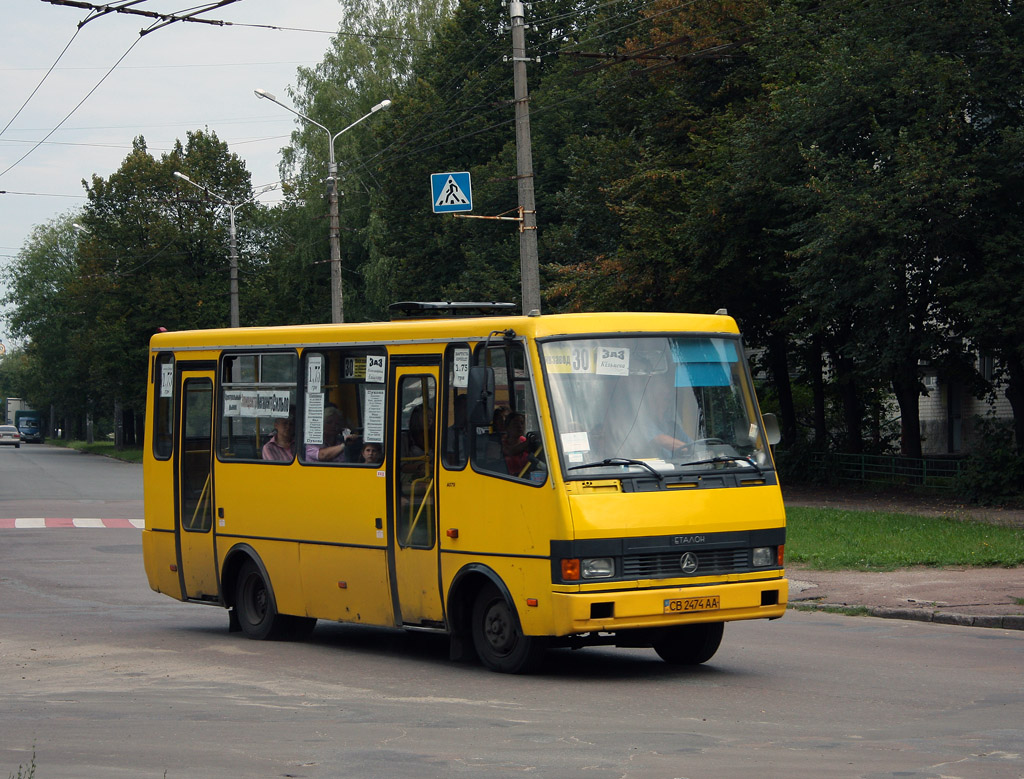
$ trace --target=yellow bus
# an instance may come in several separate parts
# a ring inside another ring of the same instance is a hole
[[[770,447],[779,437],[772,415],[761,416],[736,322],[724,314],[602,313],[517,316],[510,304],[395,303],[392,322],[161,332],[151,338],[145,464],[144,562],[151,589],[180,600],[228,608],[230,627],[256,639],[307,636],[318,620],[437,632],[450,637],[452,658],[476,658],[493,670],[516,673],[536,669],[548,648],[600,645],[651,647],[670,664],[702,664],[718,650],[725,621],[782,617],[789,594],[784,568],[785,512]]]

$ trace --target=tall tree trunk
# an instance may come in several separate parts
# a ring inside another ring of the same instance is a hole
[[[134,419],[134,411],[130,408],[123,408],[122,413],[123,443],[125,447],[131,447],[135,445],[135,433],[136,429]]]
[[[115,398],[114,403],[113,417],[115,429],[114,431],[115,437],[115,449],[119,451],[123,450],[124,446],[124,420],[123,420],[121,403],[119,398]]]
[[[846,433],[845,450],[853,454],[859,454],[863,452],[863,434],[862,430],[864,410],[859,394],[852,363],[848,358],[833,354],[836,373],[836,384],[842,401],[844,425]]]
[[[812,340],[808,353],[807,367],[812,381],[813,400],[814,448],[820,451],[827,445],[827,427],[823,352],[822,338],[817,334]]]
[[[1003,356],[1009,376],[1009,381],[1005,393],[1012,410],[1016,450],[1019,454],[1024,455],[1024,362],[1017,355],[1008,357]]]
[[[908,360],[892,378],[892,385],[901,413],[901,454],[906,457],[920,458],[922,454],[922,445],[920,425],[920,381],[916,361]]]
[[[783,334],[773,332],[768,339],[768,349],[769,363],[778,395],[779,405],[782,422],[781,426],[782,440],[786,445],[792,446],[796,441],[796,417],[788,365],[788,346],[786,338]]]

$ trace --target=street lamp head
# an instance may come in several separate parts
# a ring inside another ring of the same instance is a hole
[[[173,175],[176,177],[181,179],[191,184],[196,184],[191,179],[184,174],[178,171],[174,171]]]
[[[375,113],[378,111],[387,109],[392,105],[392,101],[389,99],[385,99],[379,103],[375,105],[371,108],[371,113]]]
[[[259,98],[263,98],[271,100],[276,102],[276,97],[271,93],[264,89],[256,88],[253,93]]]

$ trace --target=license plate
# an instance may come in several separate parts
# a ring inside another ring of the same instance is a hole
[[[668,614],[716,610],[720,609],[720,596],[706,596],[704,597],[684,598],[668,599],[664,600],[664,613]]]

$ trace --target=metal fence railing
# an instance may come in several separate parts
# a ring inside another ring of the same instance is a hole
[[[821,480],[919,487],[947,490],[953,489],[963,466],[963,459],[950,457],[912,458],[893,455],[866,455],[835,453],[815,453],[812,460],[814,468]]]

